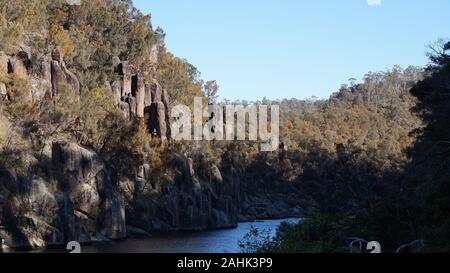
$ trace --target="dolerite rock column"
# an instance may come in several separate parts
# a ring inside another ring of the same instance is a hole
[[[153,81],[150,85],[150,90],[152,102],[150,106],[145,109],[148,114],[148,127],[150,132],[153,136],[161,138],[162,141],[165,142],[171,139],[171,127],[169,107],[169,97],[167,91],[163,89],[160,85],[157,80],[153,80]]]

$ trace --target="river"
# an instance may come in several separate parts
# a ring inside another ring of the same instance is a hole
[[[299,221],[298,217],[284,220],[264,220],[260,221],[239,223],[238,227],[233,229],[224,229],[208,231],[188,232],[179,232],[167,234],[158,234],[148,238],[130,238],[125,240],[82,246],[81,253],[240,253],[239,242],[254,226],[260,230],[268,230],[273,237],[279,225],[283,222],[289,222],[293,223]],[[29,252],[37,253],[48,252],[67,252],[66,250],[48,249],[38,249]],[[8,252],[23,252],[19,251],[9,250]]]
[[[81,249],[85,253],[100,253],[104,252],[109,253],[239,253],[240,249],[238,243],[250,230],[253,226],[259,229],[268,229],[274,237],[277,228],[283,221],[294,222],[298,221],[298,219],[289,219],[285,220],[267,220],[261,221],[240,223],[236,229],[226,229],[209,231],[193,232],[185,232],[163,235],[156,235],[150,238],[142,239],[128,239],[123,241],[99,244],[101,245],[86,246]]]

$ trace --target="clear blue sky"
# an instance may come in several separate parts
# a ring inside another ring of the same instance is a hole
[[[161,26],[167,34],[166,43],[169,50],[179,57],[185,58],[201,71],[203,80],[215,79],[219,82],[222,98],[256,100],[266,97],[270,99],[319,97],[326,98],[350,78],[360,79],[368,72],[388,69],[397,64],[403,67],[410,65],[424,65],[428,62],[425,54],[427,50],[426,46],[439,38],[450,38],[450,0],[381,0],[381,5],[369,5],[366,0],[135,0],[134,4],[145,13],[152,15],[154,28]]]

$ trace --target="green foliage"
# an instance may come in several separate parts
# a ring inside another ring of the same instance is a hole
[[[447,124],[450,115],[449,98],[450,68],[449,43],[442,43],[430,57],[432,62],[425,72],[426,77],[422,79],[420,70],[410,68],[402,72],[397,68],[385,74],[369,74],[362,85],[345,86],[327,102],[308,102],[308,108],[296,116],[295,112],[287,112],[291,117],[284,126],[287,130],[283,138],[295,150],[306,155],[305,159],[297,157],[297,181],[301,186],[303,205],[316,208],[305,216],[305,220],[296,225],[283,225],[275,238],[269,243],[271,247],[267,250],[264,244],[260,249],[271,252],[347,252],[345,238],[356,237],[379,241],[385,252],[394,252],[402,245],[424,239],[425,249],[415,249],[430,252],[445,252],[449,251],[450,187],[449,143],[450,135]],[[425,127],[409,110],[412,106],[422,119]],[[289,151],[286,157],[292,162],[296,153]],[[409,90],[418,101],[409,95]]]
[[[239,241],[239,246],[242,253],[265,253],[270,252],[273,244],[271,234],[271,230],[266,229],[260,230],[252,226],[250,230],[244,237],[244,238]]]
[[[20,28],[20,25],[8,23],[4,17],[0,14],[0,47],[4,52],[8,54],[12,54],[15,53],[18,44],[22,41],[23,37],[22,36],[22,32]]]
[[[185,60],[175,57],[170,53],[163,50],[160,55],[158,70],[158,78],[163,88],[169,91],[170,96],[172,100],[171,103],[176,104],[192,105],[195,96],[200,97],[202,96],[202,81],[199,79],[200,75],[199,71]]]
[[[213,80],[205,83],[204,88],[204,96],[208,99],[208,103],[211,104],[212,104],[216,103],[218,96],[219,90],[219,86],[217,82]]]
[[[337,253],[346,251],[346,235],[349,231],[346,221],[347,219],[342,215],[318,214],[310,214],[308,217],[296,224],[291,224],[285,223],[280,226],[277,232],[277,235],[272,242],[272,246],[269,250],[269,252],[295,253]]]
[[[48,5],[53,1],[47,0],[16,0],[12,1],[0,1],[0,12],[7,22],[11,22],[16,23],[22,26],[26,32],[33,32],[42,31],[46,29],[47,25],[47,16],[46,12]]]
[[[418,138],[410,154],[413,160],[408,170],[407,177],[408,185],[413,189],[410,195],[421,207],[415,210],[418,215],[417,223],[421,234],[425,240],[428,251],[439,252],[448,252],[450,248],[449,240],[450,236],[449,228],[450,224],[450,163],[449,159],[450,153],[450,130],[448,126],[448,118],[450,114],[450,92],[448,87],[450,83],[450,43],[442,40],[433,48],[430,58],[431,62],[427,69],[428,77],[418,83],[410,92],[420,101],[414,109],[424,121],[426,126],[415,132]]]
[[[66,58],[72,58],[75,53],[75,45],[69,33],[66,32],[62,26],[51,25],[50,30],[50,38],[51,40],[54,44]]]
[[[102,122],[108,115],[116,111],[113,101],[112,93],[104,89],[97,88],[82,95],[81,104],[79,115],[82,122],[82,128],[80,128],[81,139],[83,144],[94,147],[97,151],[100,148],[102,139],[107,132],[104,131],[108,128],[102,127]]]
[[[81,1],[81,5],[68,5],[66,0],[21,0],[16,1],[8,0],[0,2],[0,47],[7,53],[14,53],[18,45],[23,43],[32,46],[42,53],[49,52],[57,46],[63,54],[69,67],[75,70],[80,79],[82,86],[89,90],[102,86],[106,80],[114,79],[114,58],[119,58],[133,63],[137,71],[146,71],[149,67],[150,51],[153,45],[157,43],[157,37],[152,29],[150,16],[144,15],[132,5],[131,1],[111,1],[103,0]]]
[[[143,121],[137,121],[131,122],[125,119],[121,113],[117,112],[111,112],[106,115],[104,119],[99,121],[100,134],[99,138],[100,140],[97,150],[106,164],[112,171],[116,181],[125,177],[133,177],[135,174],[136,166],[140,166],[145,162],[146,158],[150,151],[149,149],[150,137]]]
[[[54,110],[52,120],[53,123],[58,124],[62,124],[66,122],[69,122],[77,118],[78,114],[80,110],[80,103],[73,90],[69,85],[65,84],[61,84],[58,88],[58,93],[53,98]]]
[[[67,65],[79,78],[82,89],[81,100],[75,96],[70,86],[64,84],[58,87],[58,94],[53,97],[48,96],[36,102],[31,97],[31,86],[28,81],[3,75],[1,80],[7,84],[8,100],[5,111],[14,124],[38,151],[46,141],[59,140],[76,141],[99,152],[117,177],[131,175],[147,154],[150,138],[142,121],[130,121],[125,119],[116,111],[111,92],[100,87],[118,77],[114,69],[121,60],[126,60],[132,64],[134,72],[148,73],[150,66],[150,51],[157,42],[157,37],[152,28],[149,16],[143,14],[133,6],[131,1],[113,1],[105,0],[81,1],[81,5],[68,5],[66,0],[26,0],[0,2],[0,48],[8,54],[14,54],[18,45],[29,46],[39,54],[47,54],[57,47],[62,54]]]

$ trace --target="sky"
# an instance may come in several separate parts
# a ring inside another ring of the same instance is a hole
[[[203,80],[217,80],[220,86],[221,98],[245,100],[277,99],[290,98],[304,99],[313,97],[326,98],[351,78],[361,80],[368,71],[383,71],[399,65],[405,68],[410,65],[422,66],[427,64],[427,46],[439,38],[450,38],[450,1],[444,0],[225,0],[134,0],[134,5],[146,14],[151,14],[153,27],[162,27],[166,33],[166,47],[177,56],[186,59],[199,69]]]

